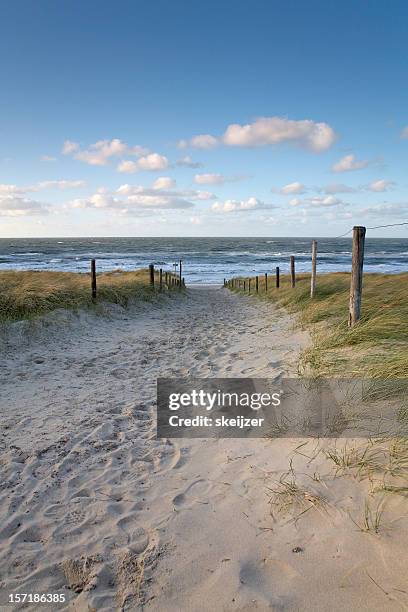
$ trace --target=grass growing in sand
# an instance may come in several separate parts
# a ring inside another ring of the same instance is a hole
[[[334,376],[346,378],[356,377],[386,380],[377,384],[376,388],[383,400],[397,399],[399,407],[398,420],[404,430],[408,424],[408,409],[405,380],[408,376],[408,301],[406,297],[408,282],[408,273],[394,275],[364,274],[362,302],[362,316],[360,321],[352,330],[348,326],[348,317],[350,274],[344,273],[318,274],[315,298],[310,298],[310,274],[298,274],[295,288],[291,287],[289,275],[281,276],[280,289],[276,288],[273,276],[268,279],[268,289],[266,293],[264,276],[259,276],[259,293],[254,293],[255,281],[251,282],[252,294],[263,300],[270,300],[297,316],[300,325],[308,330],[312,339],[312,344],[301,356],[300,369],[302,374],[327,377]],[[318,441],[317,451],[310,461],[314,461],[321,452],[333,469],[333,477],[350,477],[360,482],[365,487],[367,497],[359,515],[349,516],[353,523],[363,532],[378,534],[382,525],[387,499],[390,495],[408,497],[408,442],[406,437],[384,437],[362,441],[341,439],[323,449]],[[296,484],[295,475],[292,470],[290,481],[285,477],[278,487],[268,490],[273,493],[271,502],[276,510],[286,509],[296,502],[310,503],[305,509],[316,507],[315,500],[307,498],[304,488]]]
[[[42,271],[2,271],[0,275],[0,322],[10,321],[34,317],[58,308],[75,309],[81,307],[89,307],[93,305],[91,294],[90,274],[64,272]],[[106,302],[127,306],[130,301],[145,300],[153,300],[157,294],[157,289],[152,288],[149,283],[149,270],[139,270],[130,272],[116,271],[97,274],[97,302]]]
[[[364,274],[361,322],[351,330],[347,325],[350,277],[346,272],[318,275],[316,294],[314,298],[310,298],[310,274],[298,275],[295,289],[291,288],[289,275],[281,276],[281,285],[279,289],[275,289],[273,277],[269,278],[268,291],[266,295],[264,276],[259,277],[259,298],[269,299],[293,313],[297,313],[301,324],[309,330],[312,336],[313,343],[303,356],[303,364],[316,375],[327,375],[357,376],[386,379],[406,378],[408,370],[408,301],[406,297],[408,284],[408,274],[389,275],[377,274]]]

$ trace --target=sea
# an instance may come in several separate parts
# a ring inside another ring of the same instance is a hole
[[[311,238],[282,238],[120,238],[47,238],[25,239],[0,239],[0,270],[48,270],[89,272],[91,258],[96,258],[97,271],[130,270],[147,266],[152,263],[157,267],[167,271],[175,269],[174,265],[181,259],[183,263],[183,274],[187,284],[202,283],[218,284],[235,275],[250,275],[274,273],[276,266],[280,267],[282,273],[289,272],[289,257],[294,254],[296,261],[296,269],[300,272],[311,271]],[[408,271],[408,238],[367,238],[365,248],[364,268],[366,272],[393,273]],[[351,237],[341,238],[318,238],[318,272],[351,271]]]

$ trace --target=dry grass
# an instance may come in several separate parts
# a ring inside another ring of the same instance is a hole
[[[305,351],[301,358],[300,369],[302,374],[315,376],[351,378],[355,377],[377,379],[375,390],[379,400],[386,400],[384,405],[396,400],[399,407],[398,420],[402,431],[406,431],[408,423],[407,383],[408,373],[408,301],[406,296],[408,283],[408,273],[394,275],[364,274],[361,321],[352,329],[348,328],[348,311],[350,275],[346,273],[320,274],[317,279],[317,290],[314,298],[310,299],[310,274],[298,275],[295,289],[291,287],[289,275],[281,276],[281,287],[276,289],[273,277],[269,279],[267,293],[263,276],[259,276],[259,299],[270,300],[298,316],[299,324],[310,332],[313,345]],[[359,444],[352,440],[324,449],[324,455],[334,467],[335,477],[344,476],[366,481],[370,484],[371,498],[366,501],[360,517],[351,519],[364,532],[378,534],[382,526],[386,500],[389,495],[408,497],[408,438],[404,434],[387,439],[369,439]],[[293,478],[288,478],[286,474],[279,486],[274,488],[271,501],[279,510],[307,502],[307,492],[297,486]],[[255,281],[250,285],[254,296]],[[315,507],[315,501],[313,497],[310,506]]]
[[[321,274],[317,278],[317,288],[315,298],[310,299],[310,274],[298,275],[295,289],[291,288],[289,275],[281,276],[281,285],[279,289],[275,289],[273,276],[269,280],[266,294],[264,276],[259,277],[259,298],[269,299],[299,316],[299,322],[311,332],[313,344],[303,357],[303,364],[317,375],[363,376],[373,378],[406,378],[408,371],[408,303],[406,297],[406,289],[408,285],[408,274],[389,275],[377,274],[365,274],[364,279],[361,322],[351,330],[347,327],[350,275],[346,273]]]
[[[92,306],[90,275],[79,273],[43,271],[5,271],[0,273],[0,322],[16,320],[37,316],[58,308],[68,308],[73,309]],[[139,270],[132,272],[124,272],[119,270],[107,273],[97,274],[97,302],[107,302],[127,306],[132,300],[154,300],[158,292],[150,286],[148,270]]]
[[[304,487],[297,482],[292,460],[291,459],[289,470],[283,474],[273,486],[267,487],[267,493],[269,497],[270,510],[272,518],[276,519],[275,512],[285,516],[290,512],[294,515],[292,520],[296,522],[308,512],[314,510],[322,514],[327,512],[327,502],[319,491]],[[320,482],[316,478],[315,483]]]

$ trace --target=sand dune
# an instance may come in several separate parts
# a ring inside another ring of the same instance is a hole
[[[0,498],[0,565],[2,602],[8,592],[65,592],[67,603],[60,609],[75,610],[223,611],[236,610],[408,610],[405,561],[408,538],[404,533],[407,524],[395,522],[401,515],[399,497],[387,506],[383,533],[365,533],[357,527],[370,484],[349,478],[334,478],[332,467],[311,440],[299,451],[300,440],[155,440],[155,398],[157,377],[187,376],[268,377],[296,373],[297,357],[308,337],[293,330],[291,317],[272,311],[270,305],[217,288],[200,287],[188,290],[187,297],[177,297],[157,305],[128,310],[112,309],[105,315],[59,313],[33,324],[15,324],[4,345],[6,356],[1,369],[1,465],[3,486]],[[295,473],[298,492],[286,506],[282,482],[291,482]],[[51,609],[38,603],[33,609]],[[291,458],[293,471],[286,476]]]

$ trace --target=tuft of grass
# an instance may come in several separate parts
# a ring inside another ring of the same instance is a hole
[[[321,513],[327,511],[327,503],[323,496],[318,493],[305,488],[297,483],[292,461],[291,460],[289,470],[283,474],[281,476],[274,486],[267,488],[271,510],[271,516],[275,518],[274,510],[280,514],[285,515],[290,511],[295,512],[294,521],[295,523],[305,514],[312,509],[316,510]],[[321,482],[319,478],[312,478],[317,483]]]
[[[0,276],[0,322],[4,322],[30,318],[40,315],[58,308],[76,309],[82,307],[91,307],[94,303],[91,296],[91,285],[90,274],[65,272],[43,271],[1,271]],[[130,272],[125,272],[118,270],[105,273],[97,274],[97,302],[107,302],[127,306],[130,301],[137,300],[143,301],[156,299],[158,291],[149,285],[149,271],[144,269]]]
[[[350,516],[350,518],[354,524],[358,527],[360,531],[367,533],[372,533],[379,534],[381,526],[385,507],[385,501],[383,497],[377,504],[374,509],[372,508],[368,499],[365,500],[364,509],[362,519],[359,523]]]

